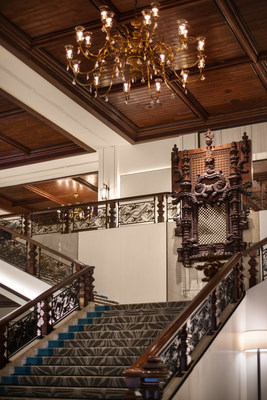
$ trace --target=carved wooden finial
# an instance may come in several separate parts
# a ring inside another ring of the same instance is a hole
[[[212,146],[213,138],[214,140],[214,135],[211,131],[210,128],[208,131],[204,133],[204,138],[206,142],[206,144],[208,147]]]

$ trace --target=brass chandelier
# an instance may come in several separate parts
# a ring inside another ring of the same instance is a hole
[[[106,35],[104,45],[94,54],[92,50],[92,32],[86,31],[83,26],[76,26],[77,54],[84,56],[86,67],[81,68],[81,61],[74,56],[74,46],[69,44],[65,46],[68,63],[67,70],[71,69],[74,75],[73,84],[78,84],[89,87],[90,92],[96,97],[101,96],[108,102],[108,95],[114,83],[119,80],[123,82],[123,89],[126,105],[130,97],[131,85],[138,81],[147,85],[151,104],[158,103],[162,83],[164,82],[166,86],[171,92],[172,97],[176,97],[167,80],[167,73],[172,70],[185,92],[189,80],[189,69],[198,66],[200,80],[204,80],[203,70],[205,66],[205,37],[197,37],[197,54],[194,62],[190,65],[182,66],[177,63],[178,53],[187,53],[188,45],[192,39],[188,34],[189,26],[187,20],[177,20],[178,27],[179,47],[174,51],[169,44],[165,42],[161,35],[157,33],[159,14],[159,3],[152,3],[151,8],[142,10],[143,22],[136,18],[131,21],[131,30],[124,25],[115,34],[111,33],[114,22],[114,14],[105,6],[100,7],[102,26],[102,31]],[[107,90],[103,93],[99,94],[100,83],[104,80]],[[108,86],[106,83],[108,78]]]

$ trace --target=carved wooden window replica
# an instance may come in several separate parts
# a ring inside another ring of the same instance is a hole
[[[211,261],[227,259],[237,252],[243,250],[246,246],[242,238],[242,231],[247,228],[247,219],[248,211],[244,205],[244,198],[248,193],[246,189],[251,186],[251,143],[246,134],[242,136],[242,141],[220,146],[213,146],[212,143],[214,135],[209,131],[204,134],[207,148],[179,151],[175,144],[172,153],[172,194],[174,199],[173,204],[181,203],[181,219],[177,219],[176,236],[182,236],[182,247],[177,249],[178,253],[178,260],[183,262],[184,266],[190,267],[192,263],[202,261]]]

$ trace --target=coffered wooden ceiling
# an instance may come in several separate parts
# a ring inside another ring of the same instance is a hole
[[[18,185],[0,188],[0,209],[6,210],[6,213],[25,213],[56,208],[63,206],[74,205],[97,201],[98,197],[98,172],[92,172],[92,173],[58,179],[44,181],[21,185]]]
[[[132,143],[136,143],[209,129],[216,129],[267,121],[267,0],[160,0],[159,31],[170,45],[176,46],[177,18],[186,18],[190,25],[190,35],[195,37],[201,34],[206,37],[206,47],[207,61],[204,82],[197,80],[189,86],[186,94],[171,70],[168,74],[168,81],[175,94],[175,99],[170,99],[170,92],[163,87],[159,104],[150,107],[147,89],[138,82],[132,86],[129,104],[125,104],[121,84],[115,84],[110,92],[108,103],[100,98],[94,98],[87,89],[72,84],[72,74],[66,71],[65,44],[75,44],[74,26],[81,24],[93,32],[97,42],[101,43],[101,23],[99,17],[99,7],[104,4],[114,12],[118,30],[122,23],[129,25],[134,15],[134,0],[74,0],[1,0],[0,5],[1,18],[0,22],[1,44],[37,71],[98,118]],[[150,0],[138,0],[137,9],[139,16],[142,9],[150,4]],[[105,80],[100,91],[104,91]],[[23,113],[15,117],[21,118]],[[20,143],[19,138],[13,139]],[[29,146],[26,141],[23,146]]]
[[[49,121],[44,119],[43,117],[19,102],[2,91],[0,94],[0,169],[8,168],[23,165],[80,154],[95,151],[79,141]]]

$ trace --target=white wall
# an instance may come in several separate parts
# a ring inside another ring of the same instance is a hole
[[[99,294],[107,295],[111,299],[123,303],[161,302],[166,300],[166,223],[160,223],[158,224],[139,225],[89,232],[79,232],[79,260],[87,264],[95,266],[95,288]]]
[[[44,282],[36,278],[1,260],[0,261],[0,282],[5,286],[26,297],[26,298],[33,299],[51,287],[51,286]],[[9,298],[13,299],[10,294]]]
[[[267,210],[261,210],[263,211],[259,211],[259,215],[260,229],[260,240],[265,239],[263,238],[267,237]]]
[[[208,349],[173,399],[178,400],[255,400],[257,397],[257,379],[256,374],[257,368],[256,357],[256,353],[247,353],[241,352],[240,339],[240,333],[247,330],[262,329],[267,330],[267,315],[266,311],[267,295],[267,281],[265,281],[247,291],[245,298]],[[267,383],[265,378],[267,373],[267,353],[261,353],[261,360],[262,382],[262,399],[267,399]]]

